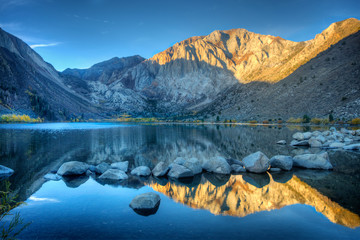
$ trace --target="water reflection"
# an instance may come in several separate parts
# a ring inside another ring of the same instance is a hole
[[[223,156],[227,158],[240,159],[249,154],[260,150],[270,157],[274,155],[291,155],[319,150],[299,149],[275,144],[280,138],[290,142],[294,130],[285,128],[257,126],[249,127],[245,126],[161,125],[125,125],[106,128],[85,127],[80,130],[71,129],[59,130],[10,129],[0,129],[0,163],[15,170],[14,175],[10,177],[14,191],[19,195],[19,200],[24,201],[40,188],[45,181],[42,176],[58,168],[62,163],[72,160],[81,161],[96,165],[102,162],[111,163],[121,161],[129,161],[129,168],[145,165],[153,168],[160,160],[169,163],[177,157],[195,157],[202,161],[214,156]],[[140,188],[146,184],[176,200],[192,207],[208,209],[213,213],[237,216],[245,216],[255,212],[274,209],[298,203],[312,205],[332,221],[350,227],[359,227],[360,201],[360,167],[359,154],[353,152],[333,151],[328,153],[334,166],[334,171],[297,170],[292,172],[283,172],[268,174],[246,174],[234,176],[207,174],[198,175],[194,178],[171,183],[166,179],[144,179],[132,177],[122,182],[117,182],[116,185],[132,188]],[[84,176],[79,178],[65,178],[64,183],[71,188],[76,188],[85,183],[89,177]],[[100,184],[115,184],[96,180]]]
[[[354,228],[360,226],[360,217],[356,214],[345,209],[322,194],[295,176],[285,183],[276,182],[270,174],[244,174],[242,175],[232,175],[225,184],[214,184],[203,177],[199,185],[193,186],[185,186],[176,182],[169,182],[165,185],[154,180],[148,184],[155,190],[162,193],[170,197],[177,202],[187,205],[192,208],[205,209],[216,215],[220,214],[239,217],[243,217],[257,212],[283,208],[283,207],[296,204],[304,204],[312,206],[319,212],[326,216],[331,222],[343,225],[347,227]]]

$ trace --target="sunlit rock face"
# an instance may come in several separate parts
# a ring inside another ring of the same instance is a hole
[[[217,98],[219,93],[223,93],[240,83],[249,83],[255,81],[274,83],[279,81],[290,75],[298,68],[340,40],[360,30],[360,22],[355,19],[349,19],[331,25],[314,39],[303,42],[294,42],[277,37],[253,33],[243,29],[236,29],[225,31],[215,31],[207,36],[194,37],[178,43],[164,51],[139,64],[118,78],[111,87],[120,86],[125,79],[130,79],[134,84],[132,89],[153,102],[153,111],[163,113],[167,110],[174,112],[186,109],[190,111],[196,109],[200,109]]]
[[[243,217],[256,212],[272,210],[295,204],[304,204],[312,206],[319,212],[323,214],[332,222],[353,228],[360,226],[360,218],[357,214],[353,213],[334,202],[295,176],[285,183],[277,183],[270,175],[270,181],[268,185],[260,188],[249,183],[244,180],[242,175],[232,175],[224,185],[216,186],[203,178],[200,184],[196,186],[190,187],[178,183],[168,182],[165,186],[154,181],[148,185],[154,189],[170,197],[174,200],[189,206],[193,208],[209,210],[212,214],[219,214]]]

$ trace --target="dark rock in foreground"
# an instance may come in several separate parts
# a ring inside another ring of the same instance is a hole
[[[160,197],[158,194],[151,192],[147,193],[145,193],[137,196],[131,201],[130,206],[136,213],[143,216],[147,216],[152,215],[156,213],[159,207],[160,203]]]

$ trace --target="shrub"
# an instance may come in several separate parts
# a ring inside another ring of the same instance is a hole
[[[255,120],[252,120],[248,121],[248,123],[254,124],[259,123]]]
[[[28,122],[33,123],[38,122],[42,122],[42,119],[40,118],[32,118],[29,116],[24,114],[24,115],[9,114],[5,114],[0,116],[0,122],[10,123],[13,122]]]
[[[360,124],[360,118],[355,118],[351,120],[351,124],[356,125]]]
[[[308,115],[304,115],[303,118],[303,123],[309,123],[311,119],[310,118]]]
[[[296,119],[291,117],[291,118],[287,120],[287,123],[302,123],[303,121],[303,119],[302,118],[298,118]]]
[[[311,119],[310,123],[311,121],[311,123],[319,125],[321,122],[322,124],[322,119],[318,118],[315,118]]]
[[[269,121],[267,120],[265,120],[261,123],[265,124],[269,124]]]
[[[334,118],[332,114],[329,114],[329,119],[328,117],[329,121],[329,122],[333,122],[334,120]]]
[[[278,124],[282,124],[283,122],[283,120],[279,119],[277,122]]]

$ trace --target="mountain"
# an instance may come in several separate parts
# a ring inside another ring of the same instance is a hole
[[[39,55],[19,39],[1,30],[0,40],[1,52],[0,58],[1,62],[0,74],[2,80],[0,93],[2,109],[11,108],[23,111],[31,111],[44,115],[44,110],[50,109],[54,118],[61,118],[65,109],[71,116],[93,115],[99,118],[127,113],[137,116],[181,117],[214,120],[235,119],[239,120],[299,117],[307,114],[313,117],[323,117],[331,113],[336,117],[348,118],[360,116],[359,69],[360,59],[359,39],[360,21],[352,18],[346,20],[334,23],[313,39],[302,42],[295,42],[272,36],[253,33],[243,29],[235,29],[224,31],[217,30],[206,36],[192,37],[180,42],[148,59],[137,56],[122,58],[115,58],[96,64],[88,69],[67,69],[59,74],[50,64],[44,62]],[[44,107],[37,107],[39,100]]]
[[[1,112],[19,112],[26,113],[32,116],[39,116],[50,120],[63,119],[80,116],[84,114],[87,116],[98,116],[98,110],[92,106],[87,99],[71,90],[64,84],[63,80],[56,70],[51,65],[47,63],[34,51],[26,44],[26,43],[1,29],[0,30],[0,103],[0,108]]]
[[[112,92],[121,85],[124,79],[132,83],[131,90],[147,99],[152,105],[152,111],[162,114],[170,113],[174,115],[202,111],[209,105],[222,105],[217,100],[240,87],[249,92],[234,94],[234,99],[250,100],[249,95],[257,94],[257,84],[254,88],[252,83],[261,82],[272,88],[278,83],[290,78],[298,68],[343,39],[359,31],[360,27],[360,21],[352,18],[343,21],[331,24],[328,28],[311,40],[303,42],[294,42],[271,36],[253,33],[243,29],[235,29],[227,31],[215,31],[207,36],[193,37],[178,43],[153,57],[140,63],[121,76],[110,87],[108,91]],[[329,72],[335,68],[340,75],[344,62],[330,61],[326,67]],[[352,41],[345,48],[354,48],[354,55],[359,56],[356,43]],[[251,114],[259,115],[255,113],[238,115],[244,118],[251,117]],[[285,92],[291,94],[293,86],[288,86]],[[315,87],[321,83],[316,78],[312,83]],[[300,115],[297,111],[287,115]],[[325,111],[329,111],[333,107],[329,105]],[[254,101],[263,97],[257,96]],[[358,69],[358,64],[353,66]],[[267,104],[269,109],[273,107]]]

